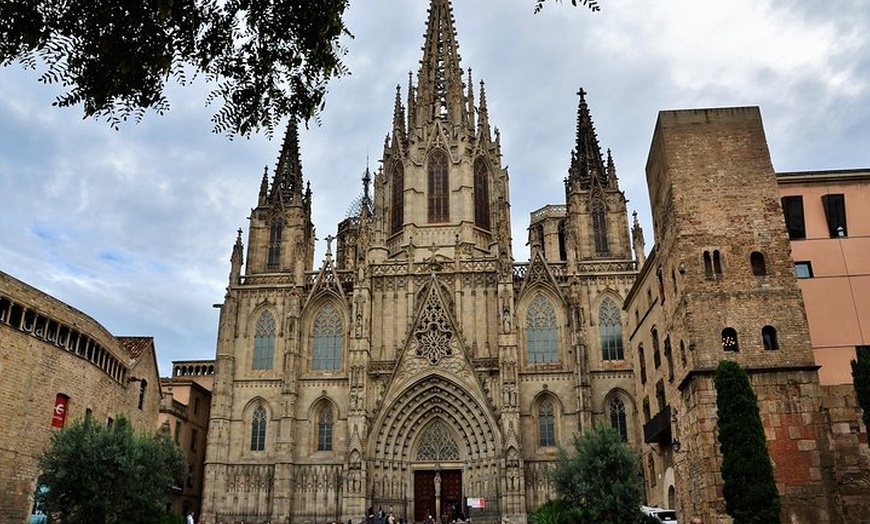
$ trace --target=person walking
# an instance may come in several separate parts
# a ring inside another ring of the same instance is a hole
[[[194,514],[193,511],[189,511],[186,518],[186,524],[195,524]]]

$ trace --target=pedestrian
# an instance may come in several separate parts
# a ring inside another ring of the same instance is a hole
[[[194,514],[193,511],[189,511],[186,518],[186,524],[195,524]]]
[[[699,516],[695,516],[691,519],[690,524],[703,524],[703,520]]]

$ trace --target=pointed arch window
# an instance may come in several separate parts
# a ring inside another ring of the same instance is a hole
[[[594,198],[591,203],[591,214],[595,248],[597,256],[610,256],[607,230],[606,209],[605,203],[599,198]]]
[[[254,350],[252,366],[252,370],[269,370],[273,368],[275,340],[276,332],[275,321],[273,316],[269,311],[265,311],[260,316],[256,324],[256,328],[254,342]]]
[[[559,362],[557,320],[554,306],[551,301],[539,292],[532,300],[527,313],[526,324],[528,359],[530,364]]]
[[[270,223],[270,231],[267,262],[267,269],[274,270],[280,268],[281,247],[282,241],[283,229],[284,225],[281,217],[274,217]]]
[[[490,230],[490,210],[489,171],[486,163],[483,158],[479,157],[475,160],[474,169],[474,192],[475,214],[475,225],[483,229]]]
[[[266,442],[266,411],[262,406],[258,406],[253,413],[251,424],[251,440],[250,447],[251,451],[264,451]]]
[[[333,304],[327,303],[318,312],[314,320],[312,330],[312,370],[337,370],[341,368],[341,359],[343,324],[341,316]]]
[[[602,302],[599,311],[599,323],[601,342],[601,347],[604,360],[624,360],[624,354],[622,332],[621,317],[619,308],[611,298],[607,297]]]
[[[539,445],[542,447],[548,447],[555,446],[556,442],[555,437],[555,421],[554,417],[553,402],[548,398],[542,401],[539,405],[538,416],[539,438]]]
[[[399,162],[394,163],[392,182],[391,222],[391,233],[396,233],[400,231],[403,225],[404,219],[404,172],[403,165]]]
[[[330,405],[326,404],[320,408],[318,415],[317,428],[317,451],[332,451],[333,447],[333,411]]]
[[[448,167],[448,158],[445,152],[440,150],[436,150],[429,156],[428,171],[428,223],[441,223],[449,221],[449,190]]]
[[[617,431],[624,442],[628,442],[628,437],[626,411],[624,402],[618,397],[614,397],[611,401],[609,406],[611,426]]]

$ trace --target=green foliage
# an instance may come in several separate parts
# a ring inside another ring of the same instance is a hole
[[[594,12],[600,11],[600,7],[597,0],[570,0],[573,6],[581,5],[588,8]],[[534,12],[537,13],[543,9],[544,5],[547,0],[536,0]],[[562,0],[556,0],[561,3]]]
[[[328,79],[346,73],[339,38],[348,33],[341,18],[350,0],[140,0],[133,2],[125,0],[4,0],[0,5],[0,65],[18,61],[34,69],[40,62],[47,68],[40,81],[63,86],[69,90],[53,103],[59,106],[82,105],[86,117],[105,117],[115,127],[128,118],[140,119],[148,108],[163,114],[170,107],[163,90],[169,78],[185,85],[188,74],[201,74],[216,85],[207,100],[223,102],[213,118],[215,132],[246,136],[264,128],[269,134],[286,114],[308,120],[321,106]]]
[[[638,473],[639,461],[638,457],[621,438],[618,432],[609,426],[597,425],[594,431],[586,431],[582,435],[575,435],[573,442],[574,453],[570,455],[563,449],[559,450],[557,461],[551,476],[556,491],[562,499],[572,506],[580,508],[588,522],[599,524],[619,524],[636,522],[640,515],[639,509],[643,495],[641,483]]]
[[[63,524],[155,524],[161,518],[172,487],[180,485],[187,472],[187,466],[183,454],[175,443],[166,437],[135,434],[128,420],[121,414],[111,427],[98,424],[88,417],[83,421],[77,421],[53,435],[51,445],[38,460],[42,473],[39,483],[47,489],[41,490],[40,502],[46,513],[53,516],[52,522]]]
[[[863,420],[866,427],[870,429],[870,347],[866,346],[856,347],[856,359],[851,361],[852,376],[858,402],[863,411]],[[870,439],[867,444],[870,445]]]
[[[288,115],[306,121],[321,111],[328,80],[349,73],[341,60],[346,52],[339,39],[351,36],[342,19],[349,0],[24,0],[3,0],[0,4],[0,66],[18,62],[30,68],[45,67],[39,81],[63,86],[66,90],[53,104],[62,107],[82,105],[85,117],[104,118],[115,128],[128,119],[140,120],[148,109],[163,114],[171,107],[164,91],[169,80],[185,85],[189,76],[203,75],[214,87],[205,102],[221,104],[212,118],[215,133],[246,136],[263,130],[271,137],[277,124]],[[570,0],[594,11],[600,10],[596,0]],[[535,0],[535,12],[540,12],[546,0]]]
[[[731,361],[721,361],[718,367],[714,379],[717,397],[719,440],[723,461],[721,472],[724,481],[723,492],[727,512],[736,522],[757,524],[780,523],[781,502],[775,483],[773,467],[768,453],[764,431],[755,394],[751,387],[747,373],[738,363]]]
[[[587,521],[580,509],[563,500],[550,500],[531,513],[530,518],[533,524],[580,524]]]

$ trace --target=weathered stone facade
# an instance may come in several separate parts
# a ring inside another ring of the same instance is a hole
[[[574,434],[599,420],[614,425],[637,447],[631,356],[623,344],[621,305],[636,276],[624,196],[619,188],[612,158],[602,156],[584,95],[581,91],[575,147],[566,181],[566,201],[532,213],[530,262],[516,263],[513,256],[507,171],[502,167],[500,138],[490,125],[485,93],[460,66],[451,8],[446,0],[432,1],[420,70],[405,99],[397,92],[392,129],[384,148],[381,171],[366,174],[358,211],[339,225],[334,258],[330,236],[325,261],[313,272],[314,243],[310,193],[303,187],[295,125],[289,127],[274,177],[263,180],[257,206],[252,212],[245,260],[241,234],[233,251],[230,283],[221,313],[202,516],[207,522],[271,520],[277,522],[359,521],[371,506],[416,520],[464,512],[466,497],[484,498],[486,507],[471,509],[473,517],[525,522],[527,513],[553,496],[547,473],[559,445],[569,445]]]
[[[26,522],[31,512],[39,472],[36,458],[48,446],[53,431],[62,424],[84,416],[88,411],[97,420],[109,421],[122,412],[137,431],[154,431],[160,400],[160,388],[153,340],[149,337],[116,337],[87,315],[0,271],[0,399],[0,420],[5,420],[0,435],[0,524],[19,524]],[[53,425],[56,404],[64,401],[64,418]]]
[[[629,319],[630,343],[635,350],[638,391],[647,446],[642,449],[648,497],[652,502],[677,509],[681,516],[704,515],[707,522],[728,523],[722,496],[714,372],[720,360],[735,360],[746,368],[758,400],[778,489],[782,497],[784,523],[855,523],[866,517],[867,507],[856,500],[868,494],[866,480],[858,471],[858,464],[867,464],[867,454],[858,448],[860,434],[853,390],[821,388],[801,293],[798,286],[777,185],[757,107],[660,112],[646,168],[657,242],[625,304]]]

